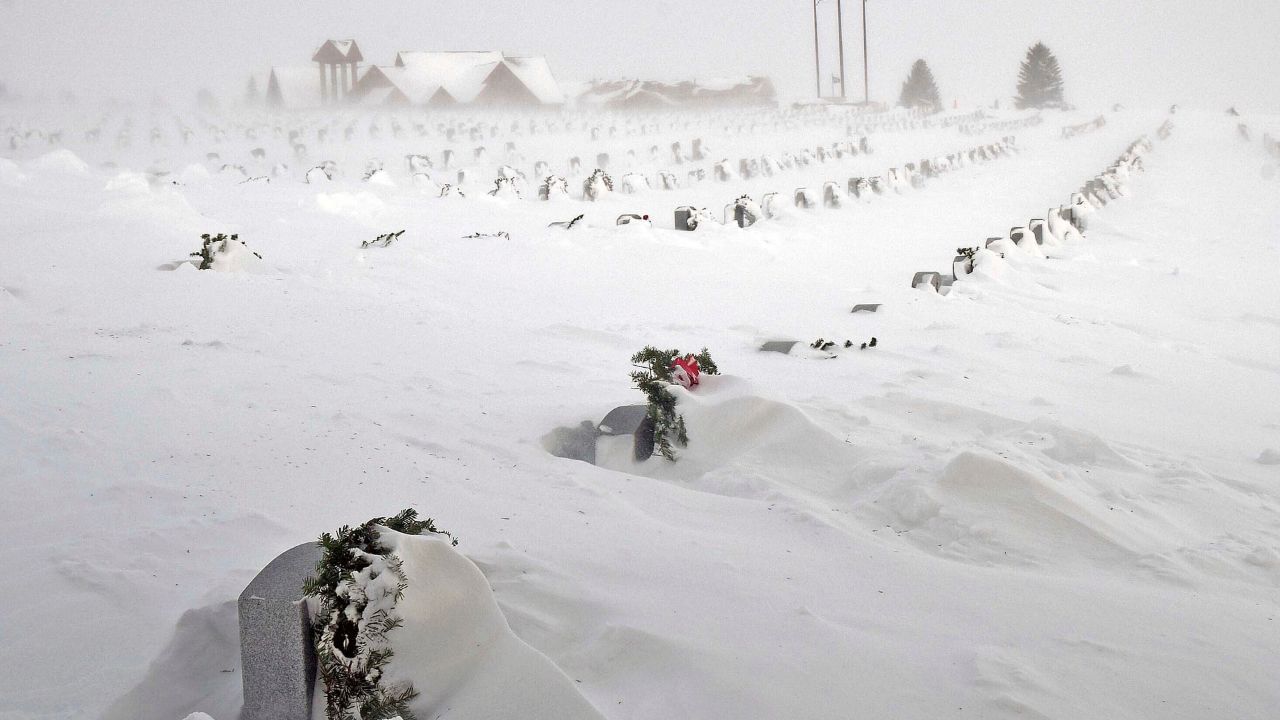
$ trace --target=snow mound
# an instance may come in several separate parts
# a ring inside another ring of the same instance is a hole
[[[678,480],[705,491],[738,497],[768,498],[793,488],[828,496],[845,494],[854,480],[850,467],[860,459],[855,448],[820,427],[795,405],[759,396],[750,383],[732,376],[705,376],[696,390],[690,391],[676,385],[669,388],[678,400],[678,411],[685,418],[690,446],[676,449],[679,460],[671,462],[657,456],[636,462],[630,437],[601,437],[597,446],[597,465],[611,470],[669,480]]]
[[[107,181],[104,186],[104,191],[111,193],[119,193],[123,195],[148,195],[151,191],[151,186],[146,176],[140,172],[125,171],[119,173]]]
[[[246,272],[258,274],[270,273],[270,269],[261,259],[258,254],[251,250],[243,241],[227,239],[220,244],[220,248],[216,253],[209,269],[218,272]]]
[[[102,716],[100,720],[176,720],[186,715],[187,719],[212,720],[206,712],[218,718],[235,718],[239,713],[242,702],[241,691],[238,614],[235,600],[190,610],[182,615],[169,642],[151,664],[145,676],[134,688],[114,702]]]
[[[90,173],[89,166],[74,153],[66,149],[59,149],[40,156],[28,163],[28,169],[43,175],[88,177]]]
[[[12,187],[16,187],[26,182],[27,176],[21,170],[17,164],[10,160],[4,158],[0,158],[0,185]]]
[[[322,193],[316,194],[316,206],[323,212],[353,220],[368,225],[373,225],[377,217],[382,214],[386,207],[384,202],[370,191],[361,191],[356,193],[346,192]]]
[[[1099,556],[1129,556],[1130,538],[1097,510],[1093,499],[1075,488],[1048,475],[994,456],[968,451],[959,454],[946,466],[937,482],[935,499],[947,514],[964,520],[969,527],[988,537],[996,544],[1041,556],[1049,554],[1053,547],[1070,547],[1083,554]]]
[[[493,596],[491,588],[481,571],[440,536],[411,536],[384,529],[380,538],[401,559],[408,586],[395,608],[404,625],[388,634],[396,652],[386,670],[387,683],[411,683],[420,694],[410,705],[419,718],[449,717],[453,720],[489,720],[542,718],[559,720],[598,719],[603,717],[579,692],[571,680],[553,662],[514,635]]]

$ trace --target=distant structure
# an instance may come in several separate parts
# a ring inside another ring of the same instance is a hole
[[[363,60],[363,56],[355,40],[329,40],[325,41],[312,57],[312,61],[319,64],[321,105],[335,104],[347,96],[354,85],[358,71],[358,63]]]
[[[363,56],[355,40],[326,40],[311,58],[320,69],[291,66],[273,66],[268,81],[266,99],[268,106],[279,109],[307,109],[345,105],[447,108],[457,106],[557,107],[565,104],[566,96],[543,56],[509,56],[499,51],[404,51],[397,53],[391,65],[360,66]]]
[[[544,57],[534,56],[509,56],[497,51],[402,51],[397,54],[392,66],[372,66],[360,79],[354,95],[361,104],[422,106],[439,108],[463,105],[534,107],[564,105],[565,95]]]
[[[579,107],[594,107],[612,109],[650,110],[697,107],[712,107],[772,106],[776,104],[776,91],[770,78],[752,76],[747,78],[669,83],[641,80],[592,81],[575,101]]]

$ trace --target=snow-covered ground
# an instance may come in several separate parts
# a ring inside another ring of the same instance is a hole
[[[0,158],[0,564],[9,591],[0,607],[0,719],[119,718],[178,720],[197,710],[223,720],[237,715],[240,689],[234,597],[270,558],[320,532],[413,506],[462,538],[458,549],[483,571],[515,635],[550,658],[606,718],[1276,718],[1280,709],[1280,180],[1258,137],[1280,119],[1256,116],[1248,144],[1226,114],[1178,112],[1170,139],[1155,140],[1164,112],[1109,113],[1105,128],[1064,140],[1059,129],[1097,116],[1082,111],[1019,130],[963,134],[955,127],[871,130],[869,154],[756,178],[584,202],[485,197],[500,157],[483,161],[467,198],[443,198],[411,180],[404,155],[450,148],[471,158],[478,141],[380,135],[312,144],[304,163],[277,137],[259,161],[250,150],[270,144],[233,132],[215,145],[206,126],[185,146],[174,136],[119,148],[115,124],[93,145],[69,129],[58,151],[35,135]],[[682,400],[692,441],[678,462],[631,463],[602,447],[602,468],[550,455],[543,436],[642,398],[628,381],[629,356],[645,345],[711,350],[723,372]],[[593,141],[586,126],[516,139],[526,173],[541,156],[567,176],[566,158],[611,152],[616,173],[694,167],[670,165],[669,144],[702,136],[718,159],[790,152],[850,139],[843,120],[737,128],[693,118]],[[677,204],[720,209],[743,193],[790,192],[996,141],[1016,134],[1020,154],[962,167],[925,185],[839,210],[795,211],[752,228],[670,229]],[[942,296],[908,287],[914,271],[949,269],[952,255],[1055,208],[1145,133],[1156,143],[1124,197],[1093,216],[1087,238],[1045,258],[1012,251]],[[237,233],[248,247],[226,272],[201,272],[185,261],[203,233]],[[220,172],[226,161],[266,175],[279,157],[291,165],[267,184]],[[332,157],[341,169],[333,182],[304,184],[306,168]],[[791,356],[757,351],[766,339],[803,340]],[[818,337],[855,344],[828,357],[804,346]],[[38,114],[6,116],[0,126],[53,127]],[[654,225],[613,225],[624,211],[652,215]],[[385,249],[360,243],[403,228],[405,235]],[[386,176],[362,182],[366,160],[382,158]],[[877,314],[849,313],[855,303],[883,303]],[[571,232],[546,225],[586,213]]]

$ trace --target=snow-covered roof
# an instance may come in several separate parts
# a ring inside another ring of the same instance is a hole
[[[317,49],[312,58],[312,62],[331,63],[338,63],[359,62],[364,59],[355,40],[340,40],[328,39]]]
[[[385,74],[416,103],[423,102],[435,93],[434,89],[420,101],[414,97],[424,95],[420,91],[432,88],[443,88],[451,99],[460,103],[471,103],[485,90],[486,84],[499,65],[504,65],[530,92],[540,102],[546,104],[563,104],[565,96],[544,57],[507,57],[498,51],[401,51],[396,55],[394,72]]]
[[[494,64],[503,60],[503,54],[498,51],[399,51],[395,59],[395,65],[403,67],[412,66],[422,68],[445,75],[452,74],[477,65]]]
[[[559,105],[565,102],[566,96],[560,85],[556,80],[545,57],[539,56],[526,56],[522,57],[506,57],[505,61],[515,74],[543,104]]]
[[[279,66],[271,68],[266,95],[268,104],[286,108],[303,108],[319,106],[321,98],[321,80],[317,66]]]

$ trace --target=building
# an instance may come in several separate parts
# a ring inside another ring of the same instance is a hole
[[[407,106],[441,108],[465,105],[519,107],[560,107],[567,98],[544,56],[508,56],[498,51],[403,51],[396,54],[392,64],[361,66],[363,56],[354,40],[327,40],[312,57],[320,68],[290,67],[273,67],[268,81],[267,102],[271,107],[298,109],[350,103],[365,106]]]
[[[772,106],[776,104],[776,91],[769,77],[746,77],[746,78],[669,83],[645,80],[594,81],[575,99],[578,107],[592,107],[616,110],[656,110],[697,107]]]

